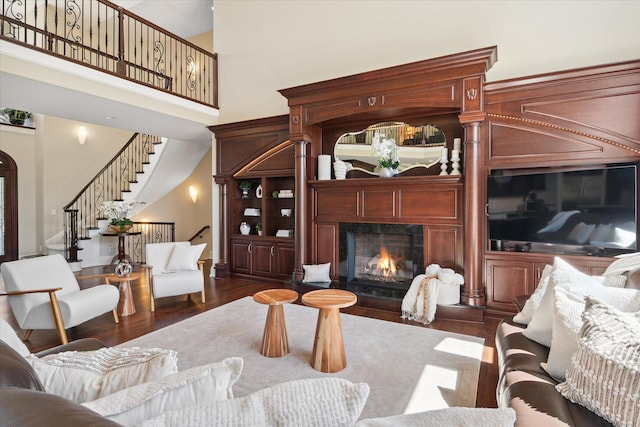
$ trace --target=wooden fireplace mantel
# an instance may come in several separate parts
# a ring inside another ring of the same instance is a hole
[[[296,259],[295,280],[302,280],[302,265],[326,259],[336,238],[335,223],[322,222],[325,206],[355,210],[355,221],[407,221],[423,223],[433,220],[429,206],[454,206],[456,224],[447,224],[445,233],[437,233],[435,228],[427,230],[434,235],[434,252],[425,254],[426,262],[444,261],[447,266],[454,267],[465,274],[464,303],[479,306],[485,305],[481,265],[473,260],[481,258],[483,251],[482,239],[473,239],[462,245],[462,224],[470,230],[480,230],[484,211],[476,194],[463,196],[463,185],[440,194],[431,191],[432,202],[422,193],[438,186],[435,180],[422,182],[413,177],[385,179],[353,180],[347,184],[332,184],[332,188],[311,180],[316,176],[318,154],[332,154],[334,141],[323,141],[323,130],[340,128],[350,132],[355,124],[456,113],[461,128],[465,129],[463,156],[464,180],[471,182],[470,188],[476,193],[482,179],[482,171],[478,165],[483,134],[478,130],[484,119],[483,89],[486,71],[497,61],[497,46],[484,48],[281,90],[289,105],[289,138],[299,149],[296,153],[296,181],[299,206],[296,210]],[[335,263],[337,246],[330,257]],[[442,246],[435,252],[435,241]],[[466,164],[475,165],[468,172]],[[359,189],[348,190],[351,184]],[[450,151],[453,141],[447,142]],[[438,221],[430,223],[436,228]],[[452,247],[446,243],[455,242]]]

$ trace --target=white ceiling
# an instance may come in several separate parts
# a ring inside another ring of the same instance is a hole
[[[213,27],[213,11],[212,13],[213,0],[114,0],[113,2],[151,22],[183,38],[187,38],[207,32],[212,31]]]

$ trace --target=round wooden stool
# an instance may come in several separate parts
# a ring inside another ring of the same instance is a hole
[[[311,359],[311,366],[320,372],[331,373],[343,370],[346,366],[346,361],[339,309],[354,305],[357,301],[357,296],[351,292],[335,289],[324,289],[308,292],[302,296],[302,301],[305,305],[319,309],[315,338]]]
[[[283,304],[290,303],[296,301],[299,294],[295,291],[287,289],[269,289],[257,293],[253,295],[254,300],[259,303],[269,305],[263,336],[261,354],[266,357],[280,357],[289,353],[288,340],[284,315]]]

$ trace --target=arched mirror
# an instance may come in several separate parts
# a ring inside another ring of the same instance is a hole
[[[403,122],[383,122],[372,125],[361,131],[343,134],[338,139],[334,148],[334,157],[352,165],[352,170],[359,170],[375,176],[379,167],[380,153],[374,149],[379,141],[384,141],[393,146],[389,141],[393,141],[395,145],[393,154],[399,163],[397,169],[398,174],[413,168],[428,168],[438,163],[442,154],[442,147],[446,147],[446,140],[444,132],[436,126],[429,124],[413,126]]]

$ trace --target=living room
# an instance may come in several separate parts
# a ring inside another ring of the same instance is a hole
[[[637,32],[630,17],[636,10],[627,3],[613,3],[618,9],[609,3],[580,3],[580,17],[593,20],[591,25],[584,25],[584,21],[572,28],[577,3],[561,3],[552,13],[527,7],[527,19],[518,19],[523,10],[513,5],[489,3],[464,3],[469,23],[463,22],[443,3],[403,3],[403,7],[374,3],[367,13],[377,12],[363,20],[357,4],[334,4],[342,12],[340,22],[350,22],[331,33],[309,31],[307,16],[314,16],[321,28],[325,16],[335,17],[335,9],[315,4],[245,2],[235,5],[222,1],[216,3],[215,20],[215,49],[220,55],[220,79],[221,97],[220,124],[289,113],[284,100],[276,91],[283,88],[465,51],[491,45],[498,45],[498,60],[486,75],[489,82],[535,74],[609,63],[637,58]],[[212,260],[219,260],[217,237],[213,235],[211,240]],[[309,52],[304,62],[297,59],[307,46],[314,46],[313,54]],[[218,188],[212,187],[213,212],[217,212]],[[258,40],[237,40],[238,30],[241,34],[258,36]],[[502,16],[499,26],[487,25],[494,16]],[[267,56],[270,64],[271,73],[261,73]],[[555,32],[558,28],[572,35],[564,39]],[[225,34],[233,34],[238,44],[235,48]],[[438,34],[437,43],[424,43],[433,34]],[[553,41],[554,49],[543,49],[552,43],[544,42],[544,36]],[[451,33],[444,44],[438,37]],[[211,224],[217,224],[218,218],[214,213]],[[345,52],[336,51],[336,46],[343,46]],[[403,41],[401,49],[397,45],[399,36]],[[225,53],[229,54],[228,63],[224,64]],[[302,25],[299,33],[295,32],[296,25]],[[527,35],[514,38],[514,33]],[[267,45],[276,47],[272,53]],[[238,55],[246,51],[245,59]],[[256,83],[260,78],[266,79],[260,84]],[[555,30],[544,31],[541,26]],[[326,53],[321,49],[326,42]],[[264,34],[256,29],[265,28]],[[336,44],[330,40],[342,40]],[[386,45],[391,53],[384,51]],[[247,61],[251,57],[254,65]]]

